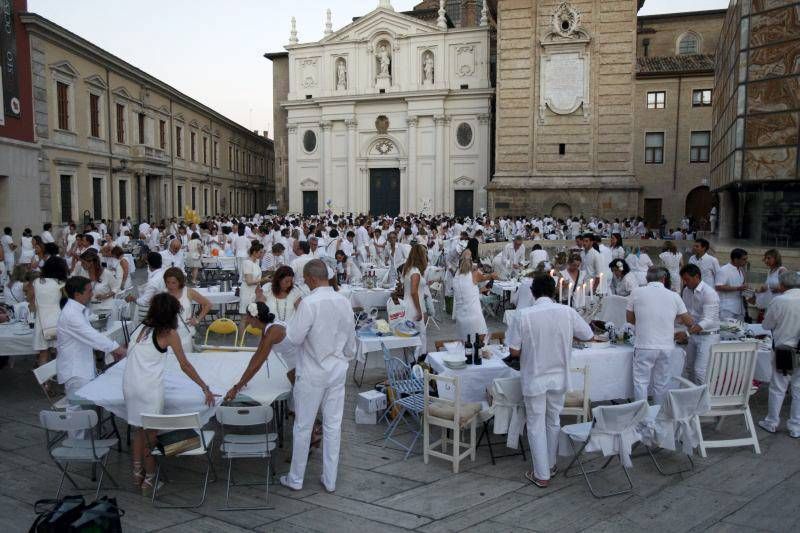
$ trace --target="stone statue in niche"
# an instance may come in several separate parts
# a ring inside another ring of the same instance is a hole
[[[430,86],[434,85],[434,65],[433,54],[429,52],[424,53],[423,68],[423,85]]]
[[[346,63],[344,59],[341,58],[337,60],[336,87],[336,91],[342,91],[347,89],[347,78]]]
[[[389,46],[385,43],[381,43],[377,51],[376,55],[378,66],[378,73],[376,79],[376,89],[388,89],[391,85],[391,58]]]

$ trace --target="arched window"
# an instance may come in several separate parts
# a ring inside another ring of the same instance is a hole
[[[678,44],[678,54],[680,55],[699,54],[699,39],[694,33],[689,33],[681,37]]]

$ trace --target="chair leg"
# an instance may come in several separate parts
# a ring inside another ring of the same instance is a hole
[[[747,427],[748,427],[753,442],[754,452],[760,455],[760,447],[758,439],[752,417],[751,412],[748,405],[746,409],[744,415]]]
[[[491,460],[493,466],[496,465],[496,461],[489,432],[488,422],[483,422],[483,431],[479,439],[478,444],[479,445],[485,435],[486,438]]]
[[[566,478],[575,476],[568,476],[568,470],[577,462],[578,467],[586,482],[591,494],[596,498],[601,499],[630,492],[633,490],[633,484],[626,468],[620,463],[628,483],[628,488],[618,491],[602,494],[598,493],[594,488],[590,482],[589,475],[604,469],[608,466],[615,456],[611,456],[605,463],[604,466],[594,470],[588,471],[585,469],[583,463],[580,458],[588,442],[584,443],[579,450],[576,450],[574,443],[570,438],[570,444],[572,448],[574,456],[564,473]]]
[[[453,472],[458,474],[460,458],[461,450],[461,432],[459,427],[453,429]]]
[[[471,451],[470,458],[474,463],[476,456],[476,422],[474,418],[471,422],[470,433],[470,445]]]
[[[687,455],[689,463],[689,467],[681,469],[671,472],[665,472],[661,465],[657,460],[652,450],[649,446],[645,446],[652,461],[655,466],[660,474],[666,476],[670,476],[691,471],[695,470],[694,469],[694,463],[691,455]]]
[[[430,437],[430,433],[429,423],[426,417],[423,422],[423,458],[424,464],[428,464],[429,462]]]
[[[700,453],[702,458],[707,458],[707,453],[706,448],[703,437],[700,421],[699,417],[694,417],[694,421],[693,421],[695,428],[698,433],[699,437],[699,443]]]

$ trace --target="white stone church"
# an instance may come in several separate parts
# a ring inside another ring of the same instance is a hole
[[[419,212],[471,215],[486,208],[486,191],[490,170],[490,109],[494,90],[490,85],[489,36],[484,13],[481,27],[452,28],[441,2],[437,21],[430,22],[395,12],[389,0],[380,0],[376,9],[337,31],[332,31],[329,12],[323,40],[299,44],[294,21],[289,46],[289,91],[287,100],[279,103],[287,110],[289,211],[309,214],[323,211],[383,214]]]

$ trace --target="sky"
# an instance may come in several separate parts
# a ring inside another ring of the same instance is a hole
[[[172,86],[251,130],[267,130],[272,138],[272,79],[271,62],[263,57],[264,52],[279,52],[288,43],[291,17],[296,16],[299,42],[316,41],[323,36],[326,9],[331,9],[334,30],[377,7],[377,0],[28,0],[28,9],[49,19]],[[726,8],[729,0],[647,0],[639,15],[697,10]],[[397,11],[409,10],[421,0],[391,0]]]

